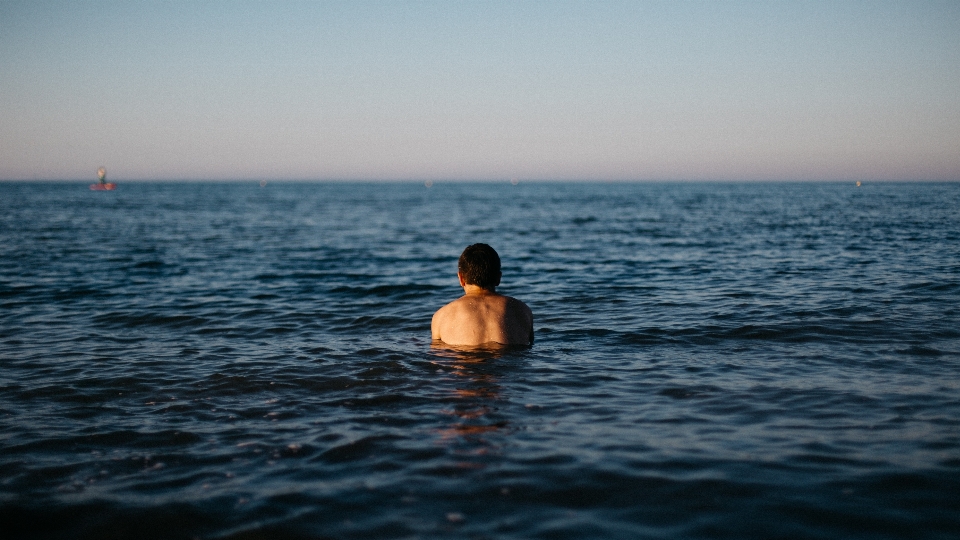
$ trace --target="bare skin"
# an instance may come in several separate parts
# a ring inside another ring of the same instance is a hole
[[[474,346],[493,342],[506,345],[533,345],[533,316],[528,306],[519,300],[495,293],[495,289],[485,289],[473,284],[467,284],[458,272],[459,281],[464,290],[464,296],[444,306],[434,314],[431,326],[433,339],[442,341],[449,345]]]

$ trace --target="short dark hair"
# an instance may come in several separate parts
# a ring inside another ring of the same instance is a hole
[[[467,247],[460,256],[458,262],[458,270],[465,283],[476,285],[484,289],[493,290],[499,283],[501,275],[501,263],[498,254],[490,245],[478,243]]]

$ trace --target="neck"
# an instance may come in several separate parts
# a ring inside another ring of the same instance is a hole
[[[479,286],[472,284],[464,284],[463,287],[465,295],[485,295],[496,294],[494,289],[485,289]]]

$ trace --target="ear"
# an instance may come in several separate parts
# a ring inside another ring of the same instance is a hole
[[[462,287],[466,285],[465,281],[460,272],[458,270],[457,274],[460,286]]]

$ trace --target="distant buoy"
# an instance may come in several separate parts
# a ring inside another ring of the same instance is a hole
[[[106,170],[104,166],[99,167],[97,172],[98,178],[98,183],[92,184],[89,186],[91,190],[113,190],[117,187],[115,183],[110,183],[106,182]]]
[[[861,187],[861,181],[856,181],[856,187]]]

